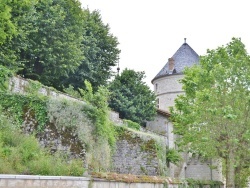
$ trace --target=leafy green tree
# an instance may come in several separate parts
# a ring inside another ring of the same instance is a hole
[[[0,45],[3,44],[6,39],[11,39],[14,34],[16,34],[16,30],[15,26],[11,20],[11,9],[7,4],[7,0],[2,0],[0,3]]]
[[[85,78],[90,81],[95,91],[97,90],[98,86],[107,84],[107,80],[113,76],[112,67],[116,65],[120,51],[117,47],[118,43],[117,38],[112,35],[109,30],[109,26],[104,24],[98,11],[91,12],[87,9],[82,9],[79,0],[24,0],[22,1],[3,1],[0,5],[0,9],[5,10],[1,13],[0,24],[0,31],[1,35],[0,44],[0,63],[5,66],[11,69],[18,70],[18,74],[28,78],[38,80],[46,85],[52,86],[60,90],[71,85],[76,89],[85,87],[84,82]]]
[[[97,90],[98,86],[102,85],[106,85],[108,80],[113,76],[112,67],[116,65],[120,51],[118,48],[118,43],[117,38],[113,36],[110,32],[109,26],[102,22],[100,13],[97,11],[90,12],[88,9],[84,10],[85,16],[83,20],[84,27],[83,40],[82,42],[84,55],[85,57],[81,62],[74,74],[70,74],[68,78],[64,80],[64,82],[67,88],[70,84],[75,88],[85,88],[84,81],[87,80],[90,82],[95,92]]]
[[[116,76],[114,80],[110,84],[109,88],[111,93],[109,104],[110,108],[115,111],[119,112],[121,118],[128,119],[141,124],[148,120],[152,120],[156,114],[155,103],[156,98],[154,94],[146,84],[143,80],[145,77],[145,72],[137,72],[133,70],[125,69],[121,74]]]
[[[21,49],[27,49],[30,45],[27,40],[28,38],[28,33],[35,31],[33,25],[29,24],[33,18],[34,19],[36,18],[33,16],[35,12],[34,5],[36,2],[36,0],[24,0],[22,1],[1,1],[1,5],[4,10],[6,10],[2,13],[7,16],[5,17],[1,17],[6,27],[15,29],[15,33],[13,34],[11,38],[10,36],[6,38],[8,40],[3,40],[1,45],[0,46],[0,64],[6,66],[11,69],[17,71],[18,67],[22,67],[23,62],[19,61],[18,60],[19,55],[18,54],[20,53]],[[7,20],[6,19],[8,16]]]
[[[225,160],[226,182],[226,187],[231,188],[237,186],[242,187],[249,175],[250,137],[250,57],[247,53],[243,44],[240,39],[233,38],[232,41],[225,46],[219,47],[215,50],[208,50],[206,55],[201,57],[199,66],[195,66],[186,70],[184,79],[182,81],[185,94],[178,97],[175,102],[175,107],[172,111],[172,116],[174,123],[175,134],[182,135],[177,142],[180,149],[186,148],[188,144],[190,152],[199,154],[205,157],[217,158],[219,157]],[[243,179],[236,178],[242,175],[243,171],[245,174]]]
[[[0,60],[2,64],[12,69],[19,69],[18,74],[20,74],[27,78],[38,80],[44,84],[60,88],[61,84],[60,79],[73,72],[79,65],[79,64],[84,57],[82,46],[83,34],[84,31],[83,24],[84,13],[78,0],[45,0],[41,1],[33,0],[26,0],[22,1],[8,1],[8,6],[11,7],[11,21],[16,24],[17,31],[17,35],[3,45],[2,48],[7,54]]]
[[[77,0],[43,0],[45,1],[40,1],[35,5],[36,13],[36,20],[31,20],[31,24],[37,29],[28,35],[29,39],[28,42],[32,45],[27,49],[22,49],[20,56],[20,61],[25,61],[23,69],[20,73],[24,75],[25,77],[41,81],[43,84],[53,86],[57,88],[60,87],[60,78],[71,73],[79,66],[79,62],[83,59],[82,43],[83,24],[82,26],[83,12]]]

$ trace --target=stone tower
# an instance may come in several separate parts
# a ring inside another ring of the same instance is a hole
[[[186,39],[184,39],[184,42],[171,58],[168,59],[168,61],[156,76],[153,78],[152,83],[154,86],[154,90],[157,97],[157,108],[163,110],[168,111],[169,107],[174,105],[174,100],[177,96],[179,94],[183,93],[182,89],[182,85],[178,81],[183,78],[183,72],[185,68],[186,67],[190,67],[199,62],[199,57],[197,53],[186,43]]]

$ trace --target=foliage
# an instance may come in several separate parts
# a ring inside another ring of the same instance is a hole
[[[249,133],[250,127],[250,92],[249,88],[250,82],[250,58],[245,49],[240,39],[233,38],[231,42],[225,46],[220,47],[215,50],[208,50],[207,55],[200,58],[200,66],[196,66],[185,71],[185,76],[182,81],[184,90],[186,94],[178,97],[175,102],[175,109],[172,109],[172,116],[174,123],[174,127],[175,133],[181,135],[180,139],[177,142],[180,149],[189,147],[189,152],[198,153],[206,157],[222,157],[226,162],[226,181],[227,187],[235,187],[234,179],[236,170],[240,175],[246,168],[250,168],[248,164],[243,161],[249,161],[250,151],[250,137]],[[237,184],[241,187],[245,180]]]
[[[128,120],[124,119],[123,121],[128,127],[136,130],[140,130],[140,128],[141,126],[137,123],[130,120]]]
[[[53,124],[59,130],[63,130],[70,127],[73,134],[77,134],[82,143],[85,147],[83,147],[87,149],[87,152],[92,152],[93,146],[95,145],[94,130],[94,126],[95,126],[88,118],[85,114],[85,112],[86,104],[82,104],[81,102],[77,101],[69,101],[61,99],[49,99],[47,102],[46,107],[47,105],[47,111],[49,122]]]
[[[1,65],[0,66],[0,91],[3,92],[1,91],[6,91],[8,88],[9,81],[9,77],[13,74],[12,71],[11,71],[5,67]]]
[[[172,163],[177,165],[178,163],[179,162],[180,162],[182,158],[181,157],[177,150],[173,149],[167,149],[166,154],[166,162],[169,163],[167,164]]]
[[[65,86],[72,85],[75,89],[80,88],[85,88],[84,81],[87,80],[91,83],[94,91],[97,91],[98,87],[102,85],[106,85],[108,80],[112,77],[113,73],[111,69],[117,64],[118,56],[120,52],[118,48],[118,43],[117,38],[113,36],[110,32],[109,26],[104,24],[101,19],[101,14],[97,11],[90,12],[87,8],[84,12],[85,16],[83,20],[84,27],[83,39],[82,43],[83,47],[83,51],[85,58],[81,62],[74,74],[70,74],[69,77],[64,80]]]
[[[63,89],[63,93],[64,92],[68,94],[73,97],[81,99],[79,98],[81,98],[80,94],[77,90],[76,91],[72,85],[67,86],[69,87]]]
[[[83,14],[82,10],[78,1],[72,0],[56,0],[54,1],[49,0],[39,1],[35,6],[35,20],[30,20],[30,24],[34,25],[35,31],[28,34],[29,40],[27,41],[31,44],[29,48],[22,51],[20,55],[20,61],[25,61],[23,70],[18,72],[28,78],[39,80],[41,82],[46,85],[53,86],[57,89],[60,85],[60,78],[67,75],[75,70],[84,56],[83,55],[81,42],[83,38],[82,36],[83,30],[82,24]]]
[[[4,43],[6,39],[10,40],[16,33],[16,29],[14,24],[11,20],[11,7],[7,5],[7,0],[2,0],[0,3],[0,45]]]
[[[40,148],[39,144],[35,137],[31,135],[27,136],[19,132],[21,131],[15,128],[18,126],[13,125],[11,121],[0,112],[0,165],[1,163],[0,173],[27,174],[55,175],[73,175],[78,176],[83,174],[84,170],[82,166],[82,162],[78,160],[72,160],[69,164],[63,157],[58,154],[53,156],[49,154],[46,150]],[[56,168],[51,168],[52,165]]]
[[[107,102],[108,92],[104,87],[100,87],[96,93],[93,92],[90,82],[85,82],[87,90],[78,89],[80,92],[85,102],[79,100],[74,102],[70,101],[62,100],[57,100],[53,99],[49,100],[47,104],[48,114],[50,120],[58,129],[62,129],[65,127],[71,127],[73,131],[77,134],[87,150],[87,161],[90,170],[99,170],[106,169],[106,170],[110,167],[111,159],[111,153],[114,148],[116,139],[115,138],[115,133],[114,126],[109,119],[109,110]]]
[[[38,130],[40,130],[41,131],[47,122],[47,115],[46,100],[39,99],[37,96],[28,95],[12,94],[7,92],[1,92],[0,95],[0,104],[4,110],[6,115],[9,117],[12,117],[20,126],[24,121],[25,113],[26,113],[30,110],[33,115],[38,123]]]
[[[222,185],[222,183],[218,181],[206,180],[198,180],[189,178],[187,179],[186,180],[187,183],[189,188],[203,188],[205,184],[206,188],[208,184],[210,188],[220,188]]]
[[[146,84],[142,81],[145,76],[144,72],[136,72],[133,70],[125,69],[121,74],[116,76],[114,80],[110,84],[109,89],[111,92],[109,103],[109,107],[115,111],[119,112],[120,117],[124,119],[129,119],[142,125],[145,121],[153,119],[156,113],[155,104],[155,95]]]
[[[96,134],[108,140],[109,144],[114,147],[115,141],[115,132],[114,127],[112,123],[109,118],[109,113],[108,100],[109,92],[105,87],[101,86],[99,87],[97,92],[93,93],[93,90],[91,85],[89,81],[85,81],[86,90],[79,89],[80,92],[84,100],[88,102],[88,103],[92,105],[92,107],[88,109],[90,111],[88,112],[87,113],[88,117],[92,120],[96,127]]]
[[[0,104],[4,110],[4,112],[9,118],[13,119],[13,122],[18,126],[25,126],[26,123],[32,121],[34,127],[37,131],[41,131],[45,128],[53,124],[59,132],[66,129],[72,131],[72,135],[77,135],[83,145],[83,148],[87,150],[87,161],[90,169],[108,169],[111,161],[111,153],[115,145],[115,132],[114,127],[109,118],[109,110],[107,101],[108,93],[107,89],[102,87],[94,94],[93,94],[90,82],[86,82],[88,91],[80,90],[81,94],[89,101],[87,103],[80,100],[76,101],[75,100],[71,101],[63,99],[56,99],[42,96],[38,91],[43,87],[42,84],[36,81],[29,80],[28,84],[24,86],[25,95],[21,94],[10,93],[5,91],[0,93]],[[1,80],[5,80],[8,71],[1,71],[3,72]]]
[[[37,2],[37,0],[33,0],[11,1],[7,1],[3,0],[5,1],[0,1],[5,3],[5,7],[10,7],[10,15],[11,13],[9,20],[14,25],[15,29],[15,35],[14,35],[3,43],[0,47],[0,63],[5,66],[12,70],[17,71],[19,68],[24,66],[25,60],[20,57],[27,49],[31,48],[32,44],[30,41],[30,34],[36,32],[35,21],[37,17],[35,15],[36,10],[35,9],[35,5]]]
[[[79,0],[32,0],[12,1],[2,0],[0,4],[0,16],[0,64],[6,66],[26,78],[37,80],[46,85],[55,87],[60,90],[71,85],[75,88],[84,88],[84,80],[87,79],[91,82],[95,91],[97,90],[98,86],[106,84],[108,79],[112,78],[112,67],[116,65],[120,51],[117,47],[118,43],[117,38],[112,35],[109,30],[109,26],[104,24],[98,11],[91,12],[87,9],[82,9]]]
[[[23,1],[8,1],[7,6],[11,7],[11,20],[15,25],[17,29],[17,34],[12,39],[7,41],[1,46],[4,53],[2,54],[1,63],[11,69],[18,70],[20,74],[27,78],[30,78],[38,80],[47,85],[59,87],[59,82],[60,77],[65,76],[69,73],[75,70],[84,56],[81,43],[83,39],[82,34],[84,31],[82,20],[84,15],[79,2],[76,0],[57,0],[53,1],[49,0],[40,1],[34,0],[25,0]]]

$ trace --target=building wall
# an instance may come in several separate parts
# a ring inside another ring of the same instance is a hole
[[[174,148],[174,134],[172,134],[173,129],[173,125],[171,121],[165,116],[160,114],[157,114],[157,115],[153,121],[148,121],[146,125],[146,128],[151,131],[157,134],[165,136],[166,140],[165,139],[166,145],[166,146],[170,148]]]
[[[174,99],[179,95],[184,93],[182,89],[182,86],[180,82],[179,82],[183,77],[183,75],[182,74],[178,74],[176,75],[172,75],[159,78],[153,81],[154,89],[154,91],[158,100],[159,100],[159,107],[157,108],[164,110],[169,110],[169,108],[170,106],[174,106]]]

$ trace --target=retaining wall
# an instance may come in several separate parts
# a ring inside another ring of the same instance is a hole
[[[148,183],[127,183],[111,181],[104,180],[98,179],[93,179],[86,177],[80,177],[58,176],[41,176],[21,175],[0,175],[0,188],[7,188],[11,187],[20,188],[71,188],[164,188],[164,184]],[[168,188],[178,188],[178,184],[168,184]]]

